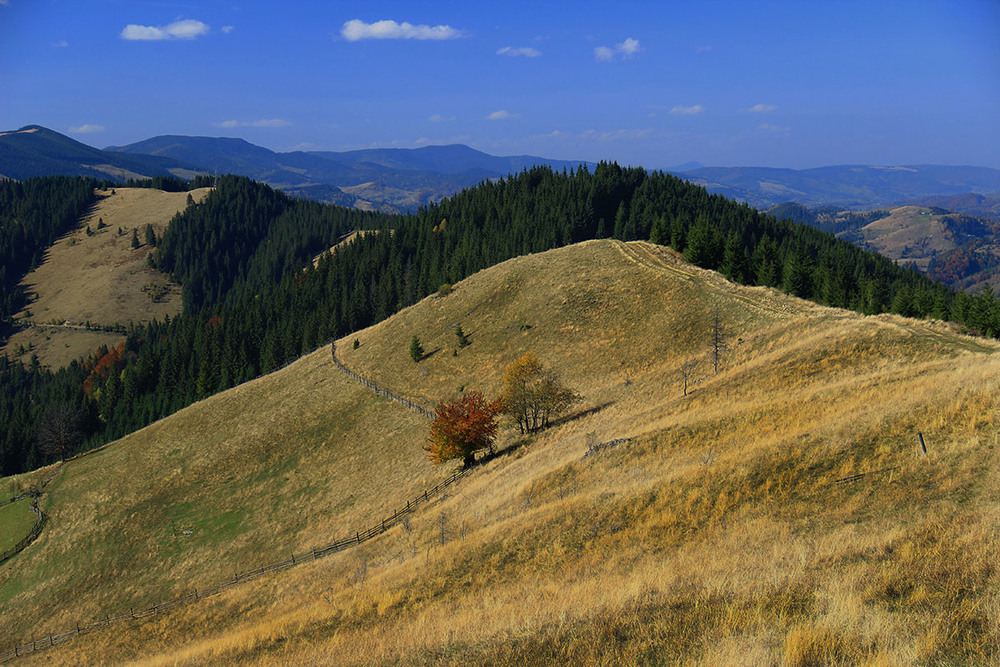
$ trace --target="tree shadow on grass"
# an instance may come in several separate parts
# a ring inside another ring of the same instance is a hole
[[[417,361],[418,363],[423,361],[433,356],[443,349],[439,347],[431,351],[426,353],[418,358]]]
[[[505,457],[514,453],[532,440],[532,436],[544,430],[594,414],[614,404],[616,401],[611,401],[570,414],[553,421],[546,427],[534,433],[524,435],[503,448],[488,452],[480,456],[468,467],[471,468],[483,465],[498,458]]]
[[[605,403],[572,413],[559,418],[550,422],[547,428],[551,428],[557,426],[594,414],[614,404],[616,401],[610,401]]]

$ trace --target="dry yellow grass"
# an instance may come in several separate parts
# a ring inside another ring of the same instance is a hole
[[[891,210],[887,216],[862,227],[860,231],[865,241],[879,252],[897,261],[914,262],[920,270],[926,271],[934,254],[953,250],[958,247],[962,234],[956,235],[952,228],[955,224],[946,222],[946,218],[956,218],[955,214],[948,215],[936,214],[932,209],[916,206],[903,206]]]
[[[145,188],[117,188],[114,193],[98,191],[99,203],[80,223],[78,229],[58,240],[47,253],[45,261],[21,281],[32,298],[29,306],[16,317],[42,325],[56,325],[29,328],[12,336],[0,352],[15,358],[17,351],[31,347],[44,365],[58,367],[87,354],[103,344],[112,346],[124,338],[116,334],[84,330],[80,327],[88,321],[95,325],[127,324],[131,321],[144,322],[181,312],[180,288],[170,283],[166,276],[149,267],[146,260],[150,248],[142,245],[134,250],[131,246],[131,232],[136,229],[142,243],[147,224],[152,225],[158,237],[163,234],[171,218],[185,207],[188,193],[174,193]],[[150,284],[166,288],[165,296],[155,303],[143,289]],[[202,201],[211,189],[205,188],[190,193],[196,202]],[[90,237],[83,232],[87,226],[94,232]],[[108,226],[97,230],[99,220]],[[19,356],[26,359],[31,353],[26,351]]]
[[[945,325],[886,316],[864,317],[795,300],[766,289],[736,287],[649,244],[597,241],[505,262],[338,344],[339,355],[355,369],[428,406],[464,387],[496,392],[501,367],[529,348],[584,396],[581,412],[484,466],[410,521],[362,547],[242,586],[146,623],[77,638],[36,658],[54,664],[540,664],[825,665],[998,664],[1000,640],[997,418],[1000,344],[957,335]],[[237,569],[282,541],[308,547],[314,525],[336,538],[339,525],[364,526],[435,476],[419,450],[427,422],[337,376],[324,349],[285,370],[196,405],[63,470],[45,499],[53,523],[13,570],[0,568],[0,645],[64,628],[134,599],[140,603]],[[731,347],[716,375],[707,362],[708,320],[717,305],[730,334]],[[175,518],[224,530],[225,541],[196,530],[182,547],[168,533]],[[583,459],[588,432],[604,441],[627,436],[633,440]],[[690,396],[681,396],[680,365],[695,359],[698,382]],[[417,365],[407,355],[413,334],[434,354]],[[454,324],[461,323],[473,344],[454,355]],[[918,453],[916,431],[923,433],[929,454]],[[874,474],[846,483],[837,480],[866,471]],[[519,444],[508,429],[502,445]]]

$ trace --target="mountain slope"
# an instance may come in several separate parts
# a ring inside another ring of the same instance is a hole
[[[831,206],[810,209],[793,202],[788,202],[767,209],[769,214],[816,227],[886,256],[903,265],[912,265],[933,279],[959,290],[977,293],[982,286],[991,285],[994,289],[999,285],[996,268],[1000,265],[1000,246],[997,242],[997,225],[988,219],[941,208],[911,205],[872,211],[843,211]],[[936,198],[932,201],[960,203],[985,199],[977,195],[963,195],[952,198]]]
[[[338,354],[348,366],[424,406],[473,388],[495,394],[503,367],[529,348],[585,398],[575,415],[531,439],[507,431],[499,444],[512,450],[461,480],[448,495],[365,546],[263,578],[149,620],[84,635],[36,656],[48,664],[110,663],[279,664],[528,664],[558,662],[746,664],[840,664],[988,663],[999,656],[989,597],[1000,581],[991,563],[996,549],[996,424],[1000,344],[957,335],[944,325],[889,316],[867,317],[798,300],[765,288],[741,288],[679,259],[673,251],[639,242],[593,241],[507,261],[460,282],[449,296],[428,298],[379,324],[338,341]],[[286,368],[197,404],[95,454],[67,463],[41,501],[51,520],[37,543],[0,569],[0,647],[179,595],[362,528],[447,472],[430,468],[421,450],[428,421],[350,381],[332,365],[327,347]],[[729,347],[713,375],[707,345],[715,311],[719,313]],[[431,355],[417,365],[406,354],[411,336],[418,335]],[[588,443],[631,439],[584,458]],[[452,355],[458,322],[473,344]],[[680,368],[690,369],[693,393],[683,396]],[[929,455],[918,454],[916,431],[921,430]]]
[[[101,179],[125,180],[171,175],[174,171],[190,169],[191,165],[168,158],[139,155],[130,156],[112,152],[101,151],[41,126],[29,125],[18,130],[0,133],[0,175],[17,180],[46,175],[88,176]]]
[[[31,354],[36,354],[43,365],[57,368],[91,354],[103,344],[112,347],[126,338],[123,334],[110,332],[105,329],[175,316],[181,312],[180,287],[147,264],[147,255],[155,249],[145,243],[145,228],[151,225],[157,238],[161,238],[171,219],[185,208],[188,194],[196,204],[202,202],[211,189],[204,188],[190,192],[173,193],[147,188],[119,188],[108,191],[97,191],[97,204],[70,233],[62,237],[46,252],[44,262],[24,278],[21,283],[32,298],[24,309],[16,315],[18,325],[25,327],[11,336],[0,348],[0,354],[29,363]],[[130,244],[134,229],[140,242],[136,249]]]

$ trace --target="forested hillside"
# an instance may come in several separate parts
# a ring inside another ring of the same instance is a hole
[[[3,329],[9,325],[11,316],[24,306],[24,294],[17,284],[29,271],[40,264],[45,251],[58,237],[72,228],[95,199],[94,190],[95,182],[79,178],[62,177],[32,178],[23,182],[0,180],[0,335],[5,335]]]
[[[647,239],[676,248],[697,265],[718,270],[733,281],[777,287],[801,297],[869,313],[887,312],[958,320],[985,334],[1000,331],[996,301],[990,292],[971,299],[822,231],[774,218],[663,173],[603,163],[592,171],[556,172],[542,166],[496,182],[487,182],[409,216],[375,215],[290,199],[266,186],[238,177],[224,177],[203,205],[189,208],[172,222],[160,245],[157,265],[184,284],[185,316],[132,329],[126,343],[54,374],[7,364],[3,373],[4,475],[22,470],[49,458],[114,439],[209,395],[273,370],[327,340],[375,323],[448,284],[506,259],[592,238]],[[80,406],[72,414],[76,438],[42,453],[34,434],[53,401]],[[326,256],[314,267],[310,259],[334,245],[343,234],[358,227],[374,230]],[[17,387],[28,387],[45,400],[23,401]]]

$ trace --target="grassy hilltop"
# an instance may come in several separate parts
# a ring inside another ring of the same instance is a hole
[[[162,236],[171,218],[185,208],[188,195],[200,203],[210,193],[210,187],[187,192],[167,192],[151,188],[118,188],[113,190],[97,191],[98,202],[74,230],[60,238],[46,253],[45,261],[21,281],[33,298],[29,305],[17,315],[17,320],[34,324],[12,335],[0,349],[0,353],[27,362],[34,351],[42,364],[56,368],[66,365],[74,359],[92,354],[101,345],[112,347],[126,338],[122,335],[96,329],[175,316],[181,312],[180,287],[148,265],[146,255],[154,249],[146,245],[144,234],[147,225],[151,225],[157,237]],[[131,242],[133,230],[137,233],[140,246],[133,249]],[[95,328],[88,330],[81,326],[88,322]]]
[[[961,336],[943,324],[887,316],[867,317],[802,301],[765,288],[741,287],[684,262],[669,249],[641,242],[593,241],[503,262],[336,344],[347,366],[427,408],[468,388],[497,393],[503,367],[529,349],[585,398],[569,418],[529,440],[505,430],[499,445],[512,451],[483,466],[403,524],[360,547],[248,583],[141,623],[95,632],[23,660],[25,664],[529,664],[538,662],[628,664],[984,664],[1000,660],[1000,608],[996,603],[997,423],[1000,343]],[[327,346],[288,367],[208,399],[63,467],[40,502],[52,519],[33,546],[0,567],[0,649],[104,616],[166,600],[367,527],[449,472],[429,466],[422,449],[429,421],[373,394],[336,370]],[[728,347],[715,374],[708,355],[714,312],[718,311]],[[584,458],[588,441],[631,440]],[[414,334],[430,355],[415,365],[407,353]],[[459,323],[472,343],[454,354]],[[688,367],[693,390],[683,397],[681,368]],[[916,446],[919,430],[929,449],[925,457]]]

